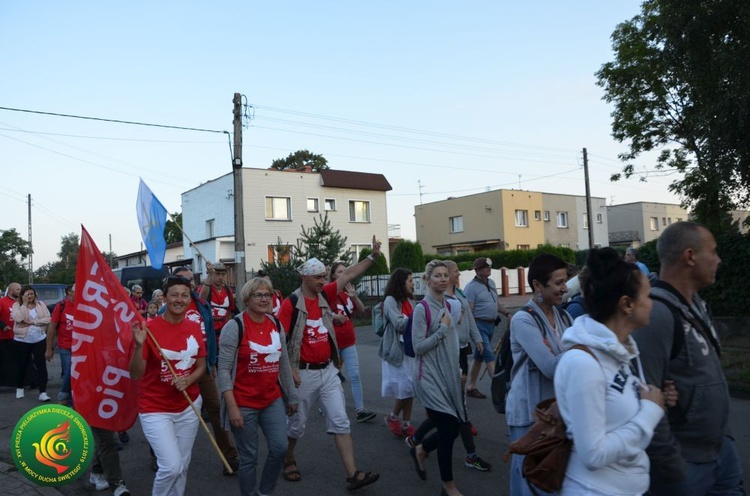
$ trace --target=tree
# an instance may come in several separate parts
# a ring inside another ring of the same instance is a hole
[[[390,274],[387,262],[385,256],[381,255],[376,258],[369,268],[364,273],[365,276],[380,275]],[[368,247],[361,250],[358,257],[358,261],[363,261],[366,257],[372,253],[372,249]]]
[[[421,246],[419,243],[401,239],[397,244],[394,250],[391,262],[391,268],[405,268],[415,272],[423,272],[425,267],[425,262]]]
[[[341,236],[340,231],[333,228],[326,212],[325,215],[318,215],[319,220],[314,217],[314,226],[308,229],[302,226],[301,239],[297,242],[296,251],[297,258],[304,260],[315,257],[328,266],[337,260],[342,260],[348,265],[351,259],[351,253],[346,250],[346,245],[347,237]]]
[[[182,212],[175,212],[169,216],[166,222],[164,232],[166,243],[169,244],[183,241],[182,224]]]
[[[629,150],[620,157],[626,164],[622,172],[626,178],[639,173],[634,162],[642,153],[660,150],[654,169],[641,177],[678,173],[682,176],[671,183],[670,190],[680,195],[686,207],[692,207],[698,219],[714,231],[721,231],[726,225],[720,214],[729,210],[742,208],[750,203],[750,70],[750,3],[745,0],[646,0],[639,15],[617,26],[612,36],[615,60],[604,64],[596,74],[599,86],[604,88],[606,101],[614,104],[612,134],[617,141],[628,142]],[[618,180],[623,174],[615,174],[612,180]]]
[[[322,155],[314,154],[305,149],[292,153],[283,159],[277,159],[272,162],[271,168],[279,170],[285,170],[289,169],[302,170],[306,168],[304,167],[310,166],[312,171],[319,172],[320,170],[329,169],[327,161]]]
[[[17,282],[22,284],[28,280],[28,270],[23,265],[23,261],[27,259],[31,252],[28,242],[22,238],[18,232],[13,228],[6,230],[0,230],[0,288],[5,289],[12,282]]]
[[[261,269],[265,271],[269,276],[275,289],[280,290],[286,297],[301,285],[301,278],[296,269],[297,264],[291,257],[289,246],[282,243],[280,237],[275,247],[275,253],[280,255],[277,260],[271,262],[263,261],[260,262]]]

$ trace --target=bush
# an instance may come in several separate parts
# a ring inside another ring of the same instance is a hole
[[[549,253],[554,255],[569,263],[574,263],[576,259],[576,254],[572,249],[563,247],[557,247],[547,244],[535,249],[529,250],[486,251],[480,252],[464,253],[453,256],[427,255],[424,258],[428,260],[432,259],[449,260],[456,262],[460,270],[469,270],[473,269],[473,263],[476,258],[485,257],[492,259],[492,267],[496,269],[503,267],[510,269],[514,269],[518,267],[527,267],[536,256],[543,253]]]
[[[401,239],[396,246],[391,261],[391,268],[405,268],[415,272],[420,272],[424,271],[425,265],[425,258],[423,255],[421,245],[418,243]]]
[[[366,270],[364,274],[365,276],[378,275],[390,274],[387,262],[385,257],[382,255],[375,259],[374,263]],[[372,248],[363,248],[360,252],[358,257],[358,261],[362,261],[372,252]]]
[[[278,264],[261,261],[261,269],[267,272],[271,279],[274,289],[278,289],[285,297],[288,296],[301,285],[301,276],[296,270],[295,266],[291,261],[283,262]]]

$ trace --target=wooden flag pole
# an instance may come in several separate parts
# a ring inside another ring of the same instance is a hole
[[[174,216],[170,213],[168,213],[171,219],[179,229],[182,233],[184,237],[188,240],[190,244],[197,252],[207,263],[211,263],[209,259],[202,253],[198,247],[185,232],[180,224],[176,220]]]

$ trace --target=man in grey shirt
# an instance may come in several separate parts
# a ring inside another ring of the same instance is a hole
[[[467,284],[464,291],[483,341],[483,351],[474,350],[474,357],[466,387],[466,396],[482,399],[488,397],[476,389],[476,383],[483,360],[486,365],[491,378],[494,374],[495,355],[490,344],[499,315],[510,316],[510,312],[500,303],[495,283],[490,279],[492,263],[490,258],[481,257],[476,259],[473,266],[476,274],[474,279]]]

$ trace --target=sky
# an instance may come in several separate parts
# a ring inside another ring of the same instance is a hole
[[[622,169],[617,157],[627,146],[611,138],[611,106],[604,102],[594,72],[613,58],[610,36],[617,24],[639,14],[638,1],[603,2],[599,0],[518,2],[488,1],[271,2],[245,1],[16,2],[0,0],[0,107],[203,129],[207,132],[118,124],[0,110],[1,230],[13,228],[28,238],[27,194],[32,196],[33,268],[56,260],[61,238],[85,226],[101,250],[124,254],[142,249],[134,206],[141,177],[171,213],[180,211],[181,193],[232,171],[227,131],[232,131],[232,99],[235,92],[243,94],[248,105],[247,127],[243,131],[243,166],[266,169],[275,160],[303,148],[327,157],[330,168],[384,174],[394,189],[387,194],[388,222],[400,226],[400,236],[415,241],[414,205],[501,188],[585,195],[582,150],[588,149],[592,195],[613,204],[641,201],[679,203],[667,188],[674,176],[611,182],[608,177]],[[653,170],[653,160],[646,158],[637,169]],[[245,194],[252,194],[253,185],[244,184]]]

